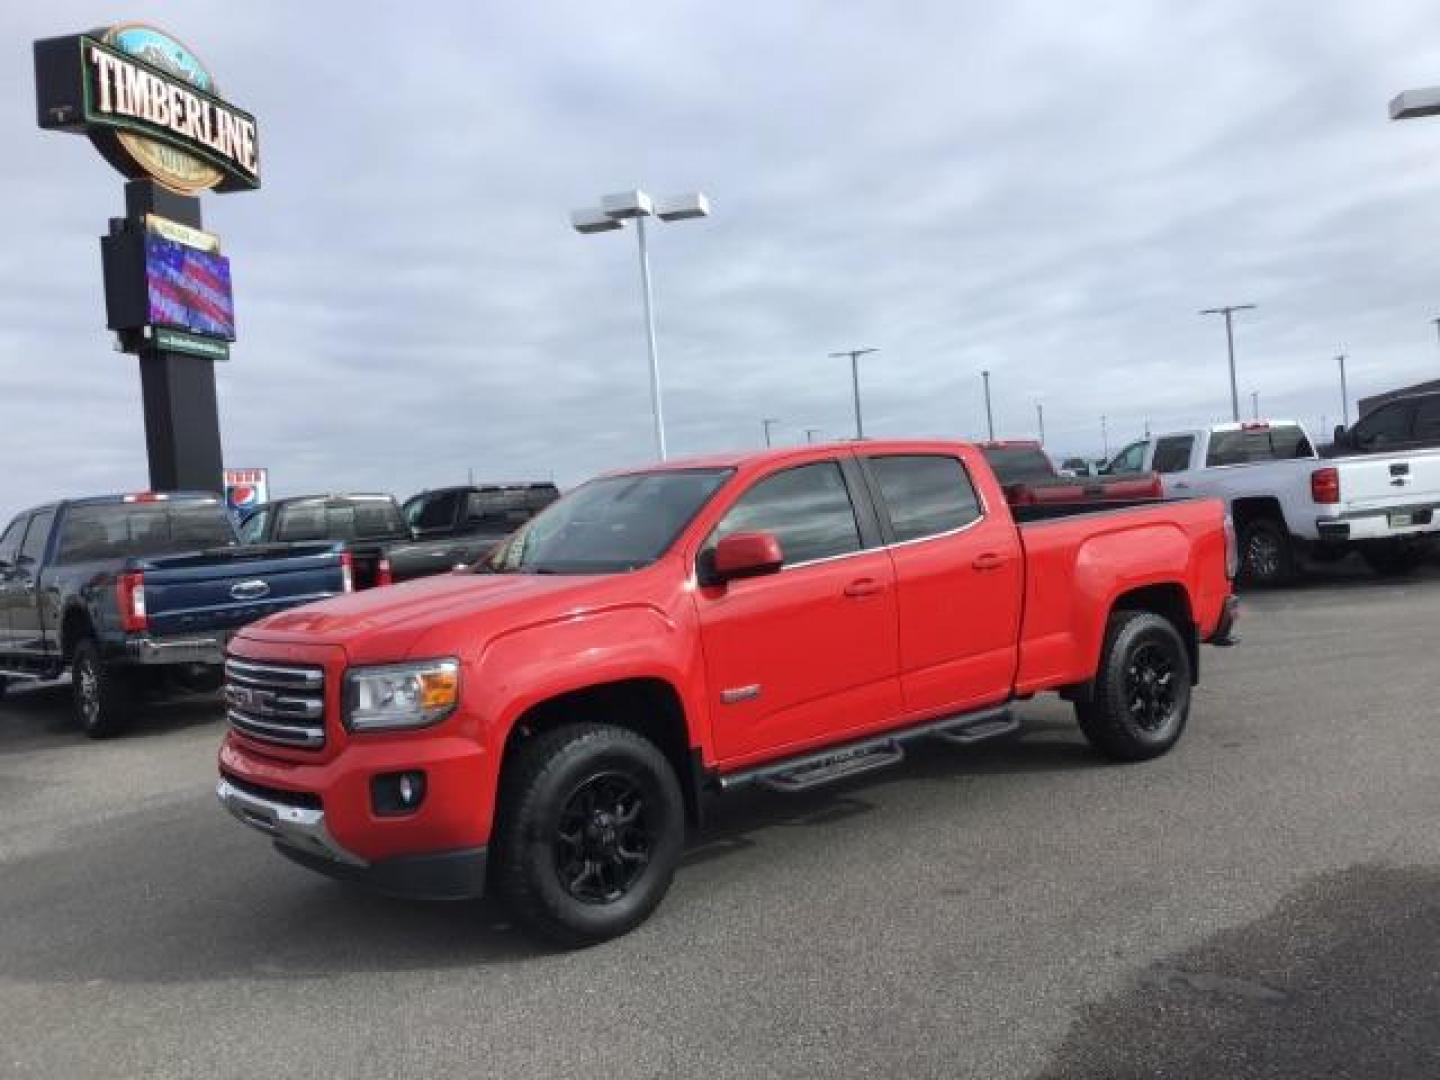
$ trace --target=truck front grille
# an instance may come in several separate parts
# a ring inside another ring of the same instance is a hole
[[[226,681],[224,691],[228,721],[234,729],[250,738],[265,742],[308,749],[318,749],[325,744],[325,673],[321,667],[273,664],[246,660],[230,659],[225,664]]]

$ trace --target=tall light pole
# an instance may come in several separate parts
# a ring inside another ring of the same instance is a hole
[[[1201,310],[1202,315],[1220,314],[1224,316],[1226,330],[1232,407],[1232,420],[1239,422],[1240,413],[1236,374],[1232,317],[1234,312],[1244,310],[1252,310],[1257,306],[1253,304],[1241,304]]]
[[[852,382],[854,405],[856,436],[857,440],[864,438],[858,377],[858,360],[860,356],[878,351],[878,348],[867,348],[834,352],[828,354],[832,358],[849,357],[852,365]]]
[[[1258,421],[1260,417],[1258,401],[1258,391],[1254,391],[1252,390],[1250,395],[1252,399],[1252,418]]]
[[[761,422],[764,430],[764,443],[767,448],[772,447],[771,432],[772,426],[780,422],[779,418],[763,418]]]
[[[1036,409],[1039,444],[1043,447],[1045,443],[1045,435],[1043,405],[1042,403],[1036,402]]]
[[[812,428],[804,428],[807,443],[813,443],[816,441],[815,436],[823,433],[823,429],[810,427]]]
[[[1342,425],[1349,427],[1348,412],[1348,391],[1346,375],[1346,357],[1344,353],[1336,358],[1338,363],[1342,404]]]
[[[1440,317],[1430,319],[1430,321],[1436,326],[1437,334],[1437,339],[1440,339]]]
[[[990,374],[989,370],[983,370],[982,375],[987,424],[988,439],[993,442],[995,437],[990,388]]]
[[[702,193],[690,193],[655,201],[644,191],[638,189],[601,198],[601,207],[574,211],[571,215],[572,226],[583,235],[622,229],[625,221],[633,219],[636,225],[645,327],[649,361],[651,401],[656,455],[662,462],[667,457],[652,289],[646,234],[646,218],[654,216],[665,222],[679,221],[709,216],[710,210],[708,198]]]
[[[1103,413],[1100,418],[1101,423],[1103,456],[1108,462],[1109,456],[1108,435],[1107,416]]]

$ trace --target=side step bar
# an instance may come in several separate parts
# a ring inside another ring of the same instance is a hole
[[[1019,723],[1006,706],[958,716],[944,717],[904,729],[792,757],[719,776],[717,782],[721,791],[731,791],[755,782],[773,790],[788,793],[802,791],[897,764],[905,758],[904,744],[925,737],[936,736],[954,744],[967,745],[1008,734],[1018,729]]]

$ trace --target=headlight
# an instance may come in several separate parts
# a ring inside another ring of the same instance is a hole
[[[451,713],[458,702],[459,678],[459,662],[453,658],[351,669],[346,673],[344,711],[347,727],[358,732],[422,727],[437,723]]]

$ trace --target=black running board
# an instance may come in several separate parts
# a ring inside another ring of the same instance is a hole
[[[903,744],[922,738],[937,736],[955,744],[967,745],[1014,732],[1020,726],[1007,707],[997,707],[963,715],[943,717],[900,730],[807,753],[719,776],[717,781],[721,791],[729,791],[754,783],[760,783],[773,790],[790,793],[802,791],[897,764],[905,758]]]

